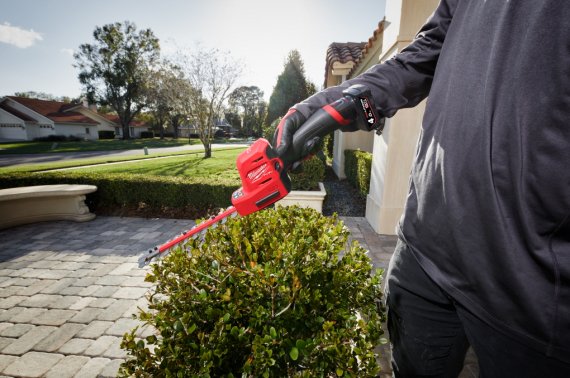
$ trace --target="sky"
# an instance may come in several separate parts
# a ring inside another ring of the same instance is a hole
[[[370,38],[384,15],[386,0],[281,0],[101,0],[85,2],[66,0],[0,0],[0,96],[29,91],[44,92],[56,96],[79,97],[82,89],[77,78],[78,70],[74,66],[73,52],[82,44],[94,42],[92,34],[95,27],[115,22],[132,21],[140,29],[150,28],[160,40],[161,56],[168,56],[179,50],[190,50],[198,44],[204,48],[217,48],[228,52],[244,67],[238,85],[255,85],[261,88],[268,100],[290,50],[298,49],[305,64],[306,77],[320,88],[323,84],[327,47],[333,42],[364,42]]]

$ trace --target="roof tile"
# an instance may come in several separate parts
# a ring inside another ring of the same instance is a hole
[[[376,29],[373,31],[373,35],[369,38],[367,44],[366,42],[363,48],[362,53],[356,61],[355,59],[355,64],[350,72],[349,71],[348,77],[351,77],[358,65],[364,58],[372,47],[374,43],[377,39],[382,37],[383,32],[389,23],[388,23],[385,18],[379,22]]]
[[[104,117],[110,121],[117,124],[117,125],[121,125],[121,123],[118,115],[114,114],[99,114]],[[148,127],[145,122],[137,120],[132,120],[129,125],[129,126],[134,127]]]
[[[11,96],[7,97],[24,106],[57,123],[79,123],[96,125],[98,122],[80,113],[71,111],[66,111],[70,104],[58,101],[42,100],[30,98]]]

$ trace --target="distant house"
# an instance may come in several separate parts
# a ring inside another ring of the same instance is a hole
[[[116,137],[121,138],[123,133],[122,127],[118,115],[106,114],[102,116],[112,123],[112,128],[106,125],[101,124],[99,130],[114,130]],[[129,125],[129,134],[131,138],[141,138],[141,133],[152,130],[146,123],[138,120],[133,120]]]
[[[54,135],[74,136],[85,139],[94,140],[98,139],[98,131],[103,130],[114,131],[117,136],[122,136],[122,131],[117,116],[99,114],[96,110],[88,107],[84,104],[69,103],[12,96],[0,97],[0,139],[11,140],[29,141],[39,138]],[[140,132],[149,130],[143,123],[133,122],[131,132],[131,137],[140,137]]]

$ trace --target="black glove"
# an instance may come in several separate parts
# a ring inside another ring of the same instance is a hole
[[[286,166],[291,166],[304,158],[306,156],[296,156],[296,154],[291,147],[294,134],[307,119],[298,111],[292,108],[291,108],[285,116],[281,120],[275,131],[273,141],[273,146],[277,153],[283,161]]]

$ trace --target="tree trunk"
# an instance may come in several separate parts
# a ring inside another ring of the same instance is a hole
[[[177,118],[173,118],[172,120],[171,118],[171,123],[173,130],[173,137],[174,139],[178,139],[178,127],[180,122],[179,121]]]
[[[212,150],[211,143],[208,143],[204,145],[205,151],[204,158],[211,158],[212,154]]]
[[[122,125],[123,136],[122,137],[123,140],[127,140],[130,139],[130,132],[128,124],[126,125]]]

